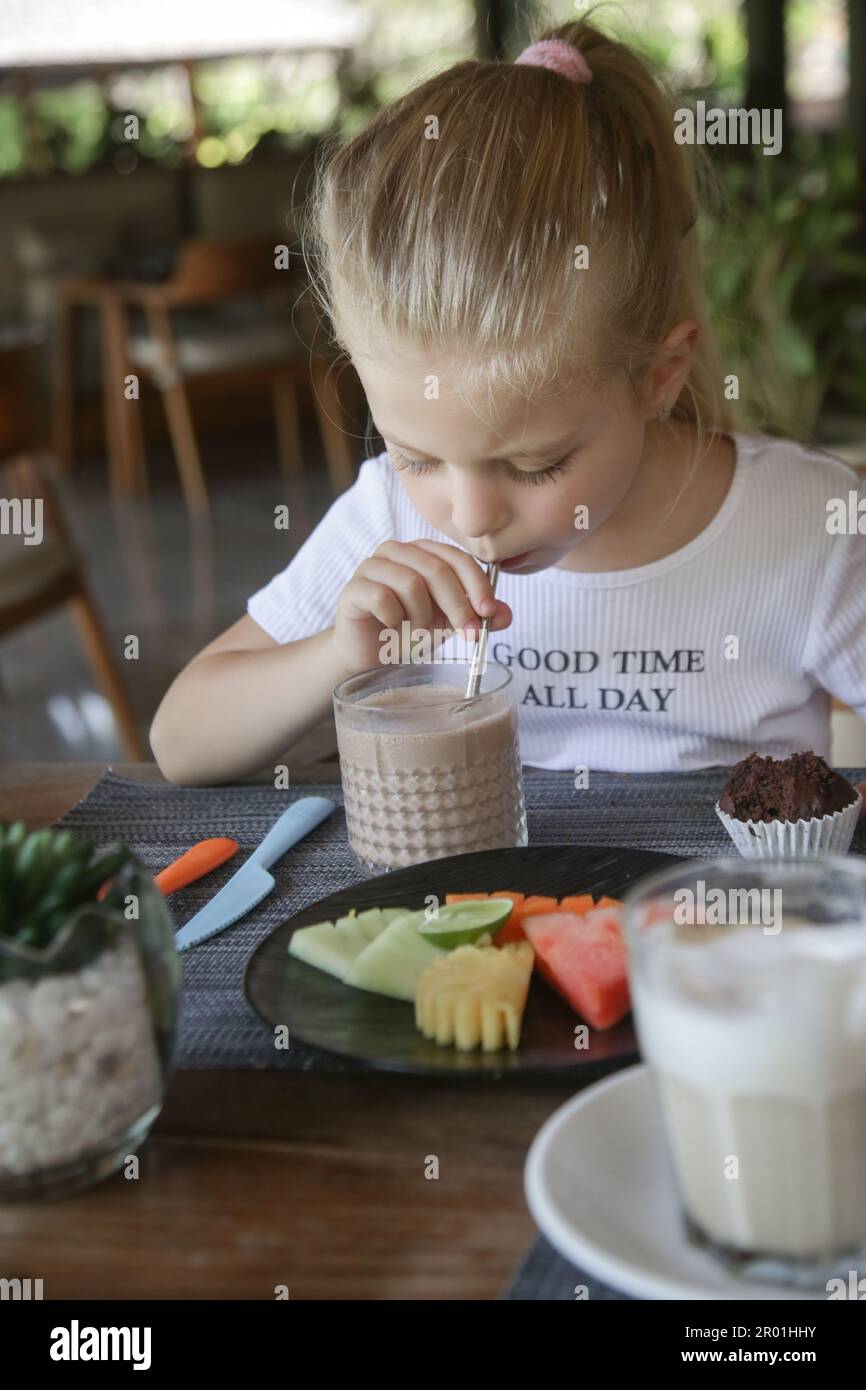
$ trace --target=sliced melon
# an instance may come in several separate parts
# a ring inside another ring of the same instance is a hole
[[[426,918],[425,909],[406,914],[394,921],[356,957],[345,977],[345,983],[362,989],[407,1001],[414,1001],[416,981],[422,972],[435,960],[441,958],[442,952],[419,934],[418,927]]]
[[[306,963],[344,981],[353,961],[394,921],[410,912],[409,908],[390,907],[370,909],[358,914],[356,908],[336,922],[325,921],[294,931],[288,947],[289,953]]]
[[[382,908],[371,908],[360,913],[354,908],[345,916],[337,919],[335,925],[339,928],[352,925],[358,928],[365,937],[368,943],[374,939],[394,920],[413,911],[407,907],[386,907]]]

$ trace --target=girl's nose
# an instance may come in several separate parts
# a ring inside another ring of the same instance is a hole
[[[455,481],[451,486],[452,508],[452,521],[455,528],[470,541],[477,541],[492,537],[506,529],[509,520],[504,507],[503,500],[495,482]]]

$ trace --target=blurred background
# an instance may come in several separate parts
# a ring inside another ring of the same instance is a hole
[[[149,759],[148,724],[169,682],[196,651],[244,613],[246,598],[285,565],[379,440],[371,434],[362,391],[350,364],[333,353],[314,314],[298,248],[298,220],[319,142],[328,135],[353,136],[380,105],[453,61],[475,56],[513,59],[542,22],[563,23],[586,5],[506,0],[252,0],[234,8],[200,0],[149,0],[134,13],[119,0],[0,0],[0,498],[26,522],[26,498],[45,497],[44,538],[39,545],[0,532],[0,759],[14,761]],[[809,440],[866,469],[866,0],[634,0],[597,9],[601,24],[652,56],[685,102],[784,110],[784,150],[771,159],[752,146],[716,146],[712,152],[723,192],[703,217],[712,309],[747,420],[772,433]],[[845,766],[866,764],[866,725],[837,707],[832,760]],[[331,719],[290,753],[297,762],[336,756]],[[288,527],[273,525],[279,506],[288,507]]]

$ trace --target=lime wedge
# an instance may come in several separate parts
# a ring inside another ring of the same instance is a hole
[[[463,945],[472,944],[487,932],[493,936],[503,924],[513,909],[513,903],[507,899],[473,900],[440,906],[437,916],[421,922],[418,927],[419,934],[429,940],[431,944],[443,950],[451,950]]]

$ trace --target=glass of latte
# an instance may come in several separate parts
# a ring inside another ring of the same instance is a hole
[[[826,856],[821,860],[696,860],[642,880],[625,898],[634,1015],[641,1051],[653,1074],[688,1236],[741,1276],[816,1288],[856,1267],[866,1271],[866,862],[856,856]]]
[[[488,849],[528,844],[516,706],[510,670],[490,660],[483,667],[478,694],[466,701],[469,661],[440,660],[375,667],[344,680],[333,692],[336,730],[349,844],[358,870],[366,877],[437,858]]]

